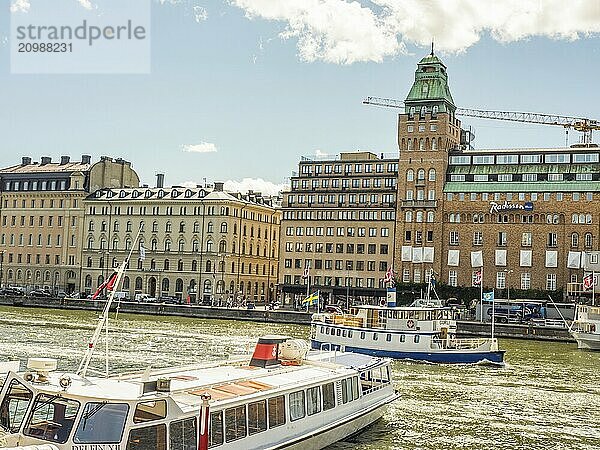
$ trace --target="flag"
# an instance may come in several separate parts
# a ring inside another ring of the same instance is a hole
[[[383,281],[386,283],[391,282],[393,281],[394,271],[392,267],[393,266],[390,266],[387,271],[386,273]]]
[[[431,286],[435,288],[437,282],[433,273],[430,276],[430,280]]]
[[[308,306],[317,305],[319,301],[319,292],[317,291],[305,298],[302,303],[303,306]]]
[[[594,280],[593,273],[590,273],[582,279],[583,289],[584,290],[589,290],[595,285]]]
[[[472,283],[473,286],[477,286],[481,285],[482,280],[482,276],[481,269],[479,269],[473,272]]]
[[[494,301],[494,292],[492,291],[490,292],[484,292],[483,295],[483,300],[486,301]]]
[[[91,299],[94,300],[99,296],[104,289],[110,286],[111,291],[113,287],[117,277],[117,272],[113,272],[113,274],[97,288]]]
[[[139,250],[140,252],[139,260],[143,261],[145,260],[145,248],[142,243]]]
[[[303,272],[302,279],[308,279],[309,277],[310,269],[309,265],[307,265]]]

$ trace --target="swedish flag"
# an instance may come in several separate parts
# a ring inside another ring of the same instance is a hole
[[[317,291],[305,298],[302,303],[303,306],[307,306],[317,305],[319,301],[319,292]]]

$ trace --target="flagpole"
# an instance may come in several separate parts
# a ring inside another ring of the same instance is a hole
[[[480,268],[480,294],[481,314],[481,321],[483,324],[484,320],[483,309],[484,309],[483,300],[483,276],[484,274],[483,263]]]
[[[491,332],[491,336],[492,342],[494,338],[495,318],[495,291],[493,288],[492,293],[492,317]],[[510,306],[507,307],[510,308]]]

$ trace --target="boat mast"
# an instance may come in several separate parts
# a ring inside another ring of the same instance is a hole
[[[140,227],[127,257],[120,266],[117,272],[117,277],[113,286],[113,288],[108,298],[102,314],[98,319],[98,323],[86,350],[86,352],[76,373],[82,377],[86,376],[94,350],[103,328],[106,327],[106,352],[105,373],[108,378],[109,366],[108,343],[108,325],[109,311],[113,301],[115,293],[130,259],[141,232],[141,227]]]

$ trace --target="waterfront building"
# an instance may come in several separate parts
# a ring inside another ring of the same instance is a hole
[[[83,155],[80,161],[71,161],[70,156],[62,156],[59,162],[52,162],[51,157],[42,157],[39,162],[32,162],[31,157],[23,157],[21,164],[0,169],[0,285],[20,286],[30,290],[36,288],[54,292],[72,292],[79,288],[80,283],[82,226],[83,218],[83,200],[91,191],[102,188],[135,187],[139,185],[139,177],[126,160],[103,157],[93,164],[89,155]]]
[[[121,289],[132,299],[138,294],[146,294],[152,297],[172,297],[196,302],[199,285],[202,301],[206,303],[245,298],[249,301],[269,301],[274,298],[274,289],[278,275],[279,226],[281,213],[275,200],[250,191],[246,194],[224,192],[222,183],[214,183],[214,187],[163,187],[163,175],[159,174],[156,188],[100,189],[85,198],[85,228],[82,254],[83,262],[82,275],[84,292],[91,293],[111,274],[126,257],[134,244],[138,230],[142,229]],[[145,248],[145,258],[140,257],[140,247]]]
[[[378,155],[365,151],[341,153],[338,157],[313,158],[303,157],[299,163],[299,170],[291,179],[291,189],[283,194],[281,231],[282,235],[279,284],[286,301],[302,300],[308,291],[319,291],[328,301],[351,302],[355,299],[365,299],[385,296],[384,277],[393,260],[394,238],[396,210],[396,185],[398,165],[397,155]]]
[[[569,283],[580,283],[584,273],[581,262],[583,253],[599,249],[600,222],[600,149],[595,144],[560,148],[473,149],[470,144],[472,134],[460,128],[462,123],[455,117],[456,108],[449,89],[446,67],[438,57],[432,54],[418,62],[414,81],[398,119],[399,162],[395,266],[400,282],[424,282],[433,270],[442,281],[453,286],[471,286],[479,280],[478,262],[472,265],[471,254],[483,251],[483,283],[486,288],[561,290]]]

